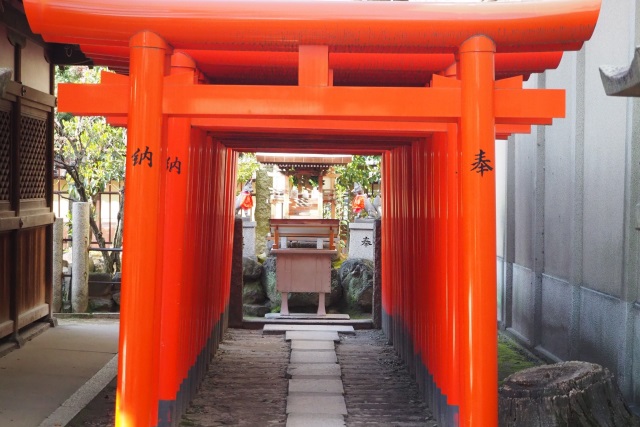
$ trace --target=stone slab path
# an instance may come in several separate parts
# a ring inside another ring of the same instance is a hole
[[[290,377],[287,401],[287,427],[307,427],[311,425],[345,427],[344,417],[348,414],[345,400],[340,368],[338,364],[334,341],[335,336],[329,336],[326,332],[335,333],[333,329],[324,330],[317,328],[311,331],[292,331],[286,330],[286,337],[291,340],[291,348],[290,363],[287,372]],[[303,332],[293,336],[291,332]]]
[[[294,331],[279,335],[263,335],[261,331],[230,329],[213,361],[196,397],[179,426],[205,427],[230,425],[243,426],[321,427],[364,426],[436,426],[430,413],[421,399],[414,381],[410,377],[405,366],[395,354],[380,331],[357,331],[355,335],[340,335],[334,331]]]

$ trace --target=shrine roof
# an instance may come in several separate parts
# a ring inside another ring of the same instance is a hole
[[[281,168],[296,167],[326,168],[337,165],[349,164],[352,160],[352,155],[336,155],[320,154],[298,153],[256,153],[256,158],[260,163],[267,164],[273,164],[277,165]]]

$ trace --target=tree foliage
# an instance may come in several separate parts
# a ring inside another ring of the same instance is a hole
[[[112,181],[123,181],[125,172],[126,150],[126,130],[109,126],[103,117],[77,117],[70,114],[57,113],[55,117],[54,160],[55,166],[66,171],[70,197],[74,201],[91,202],[90,226],[96,240],[101,248],[106,248],[106,243],[96,219],[95,207],[97,199]],[[99,83],[101,69],[98,67],[91,69],[87,67],[70,67],[64,68],[56,67],[56,83]],[[114,262],[119,268],[119,259],[116,253],[103,252],[107,272],[113,272]],[[121,247],[122,225],[122,204],[119,211],[114,243],[114,247]],[[123,194],[121,194],[121,204],[123,199]]]
[[[373,184],[379,183],[381,178],[380,162],[381,160],[380,156],[368,156],[354,155],[351,162],[345,165],[335,167],[335,172],[340,175],[337,179],[337,184],[343,188],[351,190],[354,183],[358,182],[362,185],[366,192],[371,192]]]
[[[342,166],[336,166],[334,169],[339,176],[336,181],[337,197],[343,198],[349,198],[355,182],[359,182],[366,193],[371,197],[376,197],[373,193],[373,184],[379,183],[381,178],[381,173],[380,164],[381,160],[380,156],[366,156],[354,155],[351,162]]]
[[[258,162],[254,153],[240,153],[238,160],[237,187],[238,186],[241,188],[248,180],[252,178],[254,173],[260,168],[260,163]]]
[[[354,214],[351,208],[350,203],[353,197],[352,190],[356,181],[360,183],[364,191],[368,194],[370,198],[374,198],[378,194],[373,194],[373,184],[379,183],[381,179],[381,156],[368,156],[354,155],[351,162],[345,165],[334,167],[334,171],[339,175],[336,181],[335,190],[336,210],[341,221],[341,239],[348,243],[348,223],[354,221]]]

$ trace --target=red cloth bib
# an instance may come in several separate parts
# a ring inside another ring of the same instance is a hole
[[[364,209],[365,205],[365,196],[363,195],[356,195],[352,202],[352,209],[354,213],[358,213],[362,211]]]
[[[240,206],[242,210],[250,210],[253,206],[253,200],[250,193],[241,192],[244,196],[243,200]]]

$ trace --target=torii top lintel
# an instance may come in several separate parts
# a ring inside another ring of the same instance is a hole
[[[242,0],[238,1],[108,0],[97,2],[90,0],[24,0],[24,6],[31,28],[49,42],[94,45],[127,46],[132,35],[142,31],[156,32],[176,49],[293,51],[300,45],[328,45],[331,52],[384,52],[413,53],[454,52],[469,37],[481,34],[493,39],[497,52],[525,52],[577,50],[593,33],[602,0],[552,0],[513,2],[467,3],[369,2],[271,1]]]

